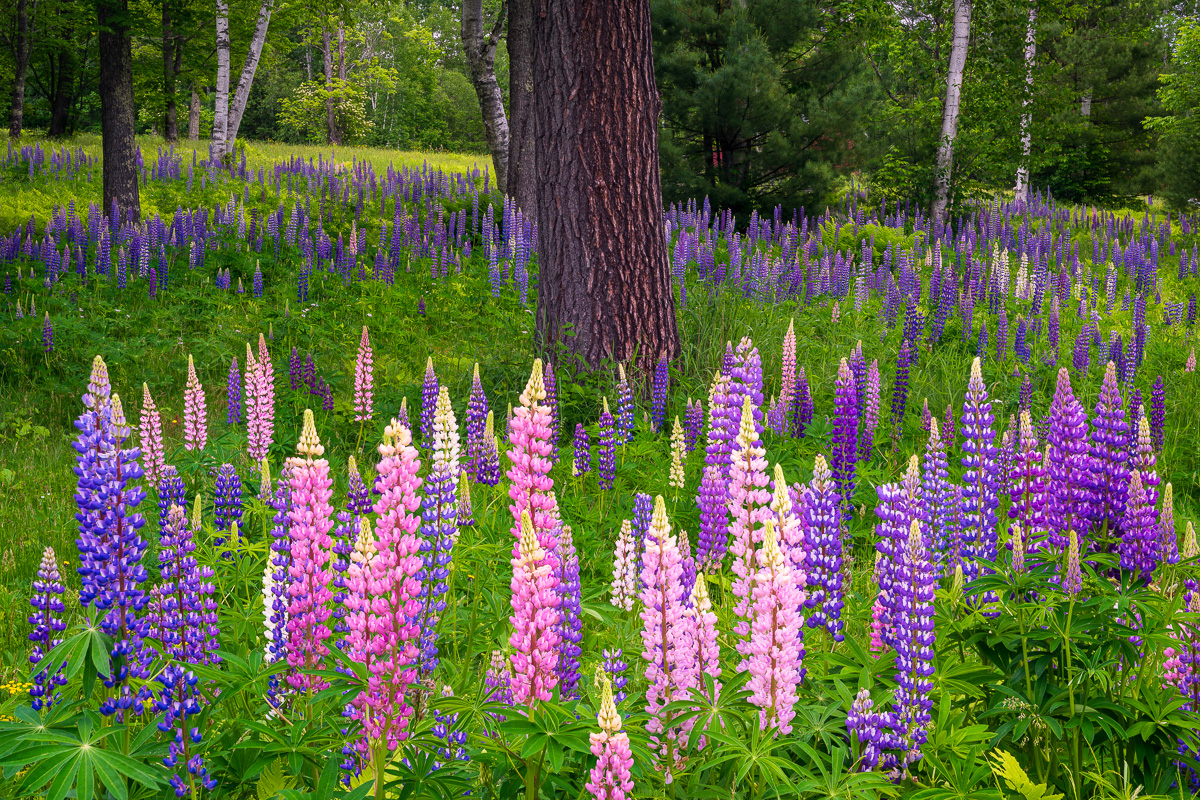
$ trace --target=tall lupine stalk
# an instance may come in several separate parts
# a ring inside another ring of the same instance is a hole
[[[614,419],[609,409],[607,398],[602,399],[602,410],[599,418],[598,477],[598,484],[600,489],[606,491],[612,489],[614,484],[616,456],[615,450],[619,434],[615,427]]]
[[[370,495],[370,489],[366,484],[359,471],[356,458],[352,455],[348,458],[347,469],[348,476],[347,485],[347,500],[346,511],[358,517],[371,513],[373,505]]]
[[[619,378],[617,386],[617,410],[616,423],[617,443],[623,445],[627,444],[631,440],[634,429],[634,400],[632,388],[629,383],[623,365],[619,364],[618,369]]]
[[[238,367],[236,355],[231,361],[227,384],[227,424],[233,425],[242,424],[242,386],[241,373]]]
[[[654,432],[661,432],[665,423],[666,413],[666,404],[669,385],[669,366],[665,351],[660,357],[656,365],[653,377],[652,393],[651,427]]]
[[[447,387],[441,385],[435,410],[432,434],[432,466],[426,480],[422,508],[422,520],[420,546],[422,565],[417,577],[421,584],[420,609],[416,617],[419,633],[417,665],[421,673],[429,674],[438,664],[437,625],[446,603],[442,596],[446,593],[453,545],[458,533],[457,517],[458,507],[457,487],[461,448],[458,430]]]
[[[694,401],[689,397],[685,419],[685,443],[689,454],[694,451],[698,443],[703,426],[704,409],[702,401]]]
[[[316,431],[312,411],[306,408],[302,432],[297,449],[299,455],[291,459],[290,496],[291,541],[288,596],[288,662],[297,671],[287,677],[293,689],[314,693],[328,687],[328,681],[307,672],[323,669],[329,652],[327,641],[332,635],[331,620],[333,595],[330,589],[333,578],[329,566],[333,542],[329,532],[333,529],[332,482],[328,461],[321,457],[324,451]]]
[[[193,751],[200,738],[193,718],[200,714],[203,696],[196,688],[196,678],[188,667],[195,664],[213,664],[221,662],[217,655],[219,630],[212,569],[199,564],[193,555],[195,544],[183,507],[174,504],[169,511],[168,525],[162,536],[159,557],[161,574],[159,620],[155,634],[162,642],[171,661],[156,678],[164,687],[155,708],[166,713],[159,729],[175,734],[164,764],[170,769],[184,763],[190,777],[185,779],[177,772],[170,780],[177,793],[188,791],[196,797],[196,780],[209,791],[217,786],[216,780],[208,776],[201,757]]]
[[[557,631],[559,638],[559,655],[556,669],[558,673],[560,696],[564,698],[579,697],[580,663],[582,632],[582,600],[578,558],[573,541],[572,531],[570,525],[562,525],[559,534],[559,560],[558,587],[560,619]]]
[[[139,419],[139,444],[143,455],[145,475],[149,484],[157,488],[164,475],[166,464],[164,450],[161,417],[148,388],[148,384],[143,383],[143,402]]]
[[[47,546],[44,550],[35,580],[32,585],[33,593],[29,601],[34,610],[27,620],[34,628],[27,638],[34,644],[28,661],[36,666],[63,640],[57,636],[67,628],[62,617],[65,611],[62,596],[65,590],[58,569],[56,554],[52,547]],[[67,680],[64,671],[60,670],[52,675],[43,670],[32,675],[32,685],[29,690],[33,709],[37,711],[50,708],[57,700],[56,687],[66,686]]]
[[[950,538],[951,528],[959,510],[953,506],[954,492],[949,480],[948,462],[945,445],[941,438],[939,425],[936,420],[932,420],[929,437],[923,462],[922,477],[922,496],[924,504],[930,512],[930,526],[932,550],[939,556],[945,552]]]
[[[813,480],[800,494],[800,511],[805,540],[808,595],[804,605],[811,611],[807,621],[808,626],[813,628],[824,626],[835,641],[840,642],[844,638],[840,613],[844,604],[843,545],[843,531],[837,493],[832,474],[824,457],[819,454],[815,458]],[[793,564],[798,562],[793,554]]]
[[[1021,527],[1030,544],[1029,550],[1034,551],[1045,545],[1042,539],[1046,531],[1046,478],[1042,452],[1028,411],[1021,410],[1018,452],[1010,479],[1009,493],[1011,500],[1008,513],[1010,518]]]
[[[558,679],[560,600],[556,570],[559,561],[544,550],[527,507],[520,511],[520,534],[512,560],[513,574],[511,585],[513,615],[509,618],[514,630],[509,639],[514,652],[510,656],[510,685],[514,705],[533,707],[537,702],[550,700]]]
[[[1175,524],[1173,492],[1172,483],[1167,483],[1164,488],[1162,499],[1162,506],[1158,522],[1158,527],[1160,546],[1160,556],[1161,560],[1171,564],[1177,564],[1179,560],[1178,542]]]
[[[982,379],[980,362],[978,358],[973,361],[966,395],[964,399],[962,423],[963,509],[962,521],[964,542],[971,558],[964,562],[964,575],[969,581],[978,575],[977,557],[994,562],[997,555],[997,516],[999,484],[993,413],[985,384]]]
[[[203,450],[207,442],[207,412],[204,392],[196,373],[193,358],[189,353],[188,360],[188,368],[184,399],[184,445],[186,450]]]
[[[480,377],[479,364],[475,362],[471,392],[469,397],[465,425],[468,463],[468,470],[475,481],[484,482],[480,475],[482,463],[486,457],[486,452],[492,443],[486,439],[486,421],[489,415],[487,396],[483,389]]]
[[[484,432],[476,475],[478,481],[484,485],[493,486],[498,485],[500,478],[500,447],[499,438],[495,435],[494,424],[494,412],[489,410],[486,416]]]
[[[894,378],[891,399],[891,419],[894,431],[893,436],[895,448],[899,446],[910,387],[910,371],[915,351],[908,341],[904,340],[901,344],[898,356],[896,372]]]
[[[602,683],[600,708],[597,717],[601,732],[589,734],[590,750],[598,760],[591,770],[585,787],[596,800],[626,800],[633,788],[631,773],[633,757],[628,736],[621,728],[622,720],[616,709],[612,683],[604,673],[600,673]]]
[[[757,553],[758,568],[754,576],[752,619],[749,641],[740,668],[751,675],[746,687],[751,693],[750,702],[759,708],[761,730],[775,729],[777,734],[791,734],[798,688],[805,674],[803,665],[804,649],[802,631],[804,621],[799,612],[804,600],[801,588],[803,576],[799,576],[799,584],[790,559],[782,551],[773,519],[764,523],[762,544]]]
[[[880,376],[878,362],[876,358],[868,368],[864,395],[865,399],[865,407],[862,411],[861,422],[857,452],[858,459],[864,463],[869,462],[874,446],[874,441],[879,422],[880,404]]]
[[[544,402],[546,397],[541,361],[535,359],[531,374],[509,427],[509,448],[506,454],[513,464],[508,471],[510,507],[514,520],[513,532],[516,539],[513,556],[512,603],[514,632],[510,640],[514,650],[511,656],[512,690],[515,704],[532,706],[534,702],[548,700],[557,680],[557,640],[554,630],[559,623],[559,599],[556,592],[559,568],[557,532],[559,527],[557,505],[549,472],[552,466],[550,459],[551,412]]]
[[[633,610],[639,588],[638,565],[638,549],[629,520],[623,520],[614,549],[614,562],[611,601],[613,605],[628,612]]]
[[[833,439],[832,469],[840,500],[842,517],[848,521],[853,514],[852,501],[855,485],[858,431],[858,414],[855,382],[846,358],[841,358],[835,385],[835,411]]]
[[[874,637],[878,638],[880,647],[896,648],[895,623],[899,589],[896,584],[900,579],[900,564],[913,521],[924,521],[926,512],[922,499],[918,458],[914,455],[910,459],[904,478],[899,484],[893,483],[883,484],[877,487],[878,502],[875,512],[880,521],[876,527],[876,575],[879,591],[874,616]],[[952,571],[960,565],[962,558],[961,548],[957,542],[947,547],[946,571]]]
[[[273,492],[264,498],[273,512],[269,562],[264,579],[264,607],[266,636],[268,643],[266,650],[268,663],[286,658],[287,636],[289,570],[291,559],[290,481],[291,465],[285,464],[282,474],[275,484]],[[264,481],[269,481],[269,472],[264,459],[263,466]]]
[[[776,405],[769,416],[769,425],[777,434],[786,435],[792,432],[792,409],[796,399],[796,340],[793,320],[789,320],[789,327],[782,344],[780,394]]]
[[[246,375],[247,395],[246,400],[247,410],[247,450],[250,457],[258,462],[267,456],[274,436],[274,375],[269,357],[263,357],[266,352],[264,341],[260,338],[259,357],[256,357],[247,343]]]
[[[683,430],[677,415],[674,422],[670,439],[671,445],[671,463],[668,483],[672,488],[679,489],[684,488],[686,481],[685,469],[686,453]]]
[[[1127,423],[1114,362],[1108,361],[1092,421],[1090,449],[1090,475],[1089,488],[1092,496],[1089,506],[1093,523],[1115,533],[1123,522],[1129,489],[1129,473],[1130,427]]]
[[[904,769],[921,758],[920,747],[927,742],[931,719],[933,662],[936,637],[934,626],[934,601],[936,570],[927,550],[919,521],[913,519],[897,571],[894,634],[897,657],[895,708],[892,715],[893,728],[902,752],[897,758],[896,768]]]
[[[1088,487],[1091,477],[1086,413],[1072,392],[1068,372],[1060,367],[1056,392],[1049,413],[1049,422],[1047,460],[1047,523],[1050,544],[1061,552],[1068,546],[1069,532],[1085,530],[1087,521],[1086,508]],[[1080,535],[1081,546],[1086,548],[1086,538]]]
[[[364,422],[373,419],[373,350],[369,341],[368,328],[364,324],[355,361],[354,380],[354,399],[355,421]]]
[[[545,362],[543,379],[545,390],[545,405],[550,411],[550,433],[549,438],[550,448],[549,457],[552,464],[557,462],[561,420],[558,397],[557,379],[551,362]]]
[[[1136,437],[1134,438],[1130,463],[1130,469],[1131,473],[1135,471],[1140,473],[1147,495],[1148,501],[1151,506],[1156,506],[1158,502],[1158,487],[1161,482],[1156,470],[1156,459],[1152,445],[1152,439],[1148,421],[1143,409],[1139,409],[1136,427]]]
[[[1130,479],[1128,496],[1122,526],[1121,538],[1118,547],[1121,568],[1134,573],[1143,581],[1148,582],[1162,557],[1160,550],[1161,540],[1155,517],[1155,507],[1149,503],[1149,498],[1140,472],[1134,471]]]
[[[573,443],[574,456],[572,467],[572,477],[582,477],[588,474],[591,468],[590,443],[587,432],[582,423],[577,423]]]
[[[243,514],[242,491],[242,481],[232,464],[223,464],[218,471],[215,486],[214,518],[216,531],[227,531],[240,522]],[[216,537],[215,543],[219,545],[224,542],[224,537]],[[236,546],[237,542],[232,540],[231,545]]]
[[[420,412],[420,427],[423,446],[428,446],[432,435],[432,428],[439,387],[438,379],[434,370],[433,362],[431,355],[427,360],[427,365],[422,388],[422,400]]]
[[[767,463],[764,449],[760,444],[753,413],[752,399],[748,396],[743,399],[741,422],[731,465],[728,507],[732,519],[731,530],[732,543],[730,548],[733,556],[732,571],[734,575],[731,591],[736,600],[734,610],[738,618],[734,628],[735,634],[742,639],[737,645],[738,652],[745,654],[746,638],[751,631],[752,596],[753,584],[757,568],[755,551],[763,536],[763,524],[770,516],[771,493],[768,488]]]
[[[764,402],[762,361],[759,353],[749,337],[742,337],[735,351],[732,368],[729,374],[730,379],[729,390],[732,396],[726,406],[730,422],[729,429],[734,431],[738,428],[745,399],[750,398],[756,432],[760,439],[763,431],[763,416],[762,407]]]
[[[643,658],[646,662],[646,712],[652,717],[645,726],[659,755],[659,765],[670,784],[681,762],[686,741],[686,730],[675,723],[664,707],[673,702],[690,700],[698,679],[696,639],[689,635],[686,603],[680,592],[683,567],[677,541],[668,522],[663,498],[657,495],[641,571],[641,588]]]

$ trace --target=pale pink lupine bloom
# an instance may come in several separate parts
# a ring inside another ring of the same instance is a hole
[[[189,354],[187,380],[185,388],[184,405],[184,442],[186,450],[202,450],[206,447],[207,435],[207,412],[204,392],[196,373],[193,357]]]
[[[730,471],[728,507],[732,518],[730,529],[733,579],[732,592],[737,599],[734,610],[738,618],[733,632],[739,637],[747,637],[750,631],[751,590],[757,567],[755,563],[755,546],[762,541],[764,523],[771,515],[771,493],[768,488],[767,461],[755,427],[752,400],[747,396],[743,403],[739,432],[736,439]],[[745,641],[737,643],[738,652],[743,653]]]
[[[626,611],[632,611],[638,594],[637,547],[633,535],[630,520],[624,520],[615,546],[612,591],[611,601],[613,605]]]
[[[627,734],[621,730],[621,718],[616,709],[611,682],[606,674],[600,673],[603,683],[601,703],[597,718],[601,731],[590,735],[590,750],[598,759],[590,773],[589,780],[585,787],[596,800],[625,800],[633,787],[631,772],[633,758]]]
[[[533,705],[537,701],[548,701],[557,682],[559,608],[558,579],[553,563],[543,549],[533,525],[528,509],[521,511],[521,535],[517,545],[517,553],[511,561],[513,569],[511,584],[513,615],[509,618],[514,630],[509,640],[513,650],[510,660],[511,671],[510,686],[514,705]]]
[[[796,583],[790,560],[781,550],[773,521],[768,520],[765,526],[763,543],[757,554],[759,569],[754,580],[751,634],[746,653],[740,668],[751,673],[746,687],[752,693],[749,701],[760,709],[760,725],[763,730],[775,727],[782,735],[791,733],[797,698],[797,689],[802,678],[804,649],[802,635],[803,618],[798,611],[804,597]]]
[[[161,420],[160,414],[145,382],[143,388],[143,401],[139,421],[139,441],[144,461],[146,478],[151,486],[157,487],[166,467]]]
[[[509,447],[505,454],[512,463],[506,474],[510,481],[509,496],[511,500],[510,510],[513,516],[512,534],[517,541],[521,535],[521,513],[528,511],[541,548],[549,559],[555,559],[557,506],[553,493],[553,480],[548,476],[553,464],[550,458],[553,449],[550,441],[552,426],[551,408],[545,403],[546,395],[541,359],[534,361],[529,381],[520,397],[520,405],[514,411],[508,426]],[[514,557],[517,557],[517,543],[514,541]]]
[[[373,415],[373,351],[368,338],[368,328],[363,326],[362,332],[355,364],[354,393],[355,421],[363,421],[370,420]]]

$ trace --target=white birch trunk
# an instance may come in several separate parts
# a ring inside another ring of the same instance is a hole
[[[1089,87],[1081,99],[1081,103],[1080,112],[1083,117],[1090,120],[1092,101],[1092,94],[1091,87]]]
[[[1029,7],[1024,56],[1026,72],[1025,79],[1025,96],[1022,103],[1022,112],[1020,130],[1020,137],[1022,150],[1020,163],[1017,172],[1014,194],[1018,202],[1027,200],[1029,191],[1029,182],[1031,147],[1031,132],[1033,89],[1033,72],[1036,54],[1037,4],[1034,0]]]
[[[249,49],[229,111],[227,133],[224,152],[228,154],[232,151],[248,101],[255,74],[266,39],[273,7],[273,0],[263,0]]]
[[[200,121],[201,112],[200,99],[194,85],[191,94],[191,99],[189,107],[188,134],[190,140],[197,141],[199,137]]]
[[[231,46],[229,27],[228,0],[216,0],[216,52],[217,70],[215,90],[215,107],[212,140],[219,154],[224,155],[228,129]]]
[[[939,146],[937,156],[933,216],[937,222],[944,223],[949,200],[949,193],[953,164],[953,153],[961,104],[962,85],[970,36],[971,20],[973,8],[972,0],[955,0],[951,49]]]
[[[461,36],[473,83],[480,105],[489,149],[493,158],[497,188],[506,194],[509,150],[509,131],[503,103],[503,97],[495,75],[494,62],[496,48],[503,29],[507,10],[507,0],[503,1],[497,18],[490,32],[485,36],[483,28],[482,0],[462,0],[462,15]]]

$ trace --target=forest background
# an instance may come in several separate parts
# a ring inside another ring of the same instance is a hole
[[[664,102],[659,146],[666,202],[709,196],[715,206],[738,211],[821,207],[858,180],[879,195],[927,207],[931,198],[954,11],[953,0],[653,0],[655,73]],[[1200,5],[1153,0],[978,0],[974,5],[955,155],[953,196],[1013,187],[1029,133],[1029,185],[1067,201],[1119,207],[1148,194],[1181,208],[1200,196]],[[484,124],[460,33],[462,9],[456,0],[282,0],[273,4],[269,29],[237,136],[242,140],[346,144],[487,153]],[[23,128],[58,135],[100,130],[97,27],[93,3],[82,0],[13,0],[3,9],[0,97],[12,97],[23,12],[28,49]],[[133,0],[130,4],[138,132],[165,134],[166,105],[175,103],[180,137],[207,138],[212,134],[216,66],[215,5],[204,0]],[[233,82],[246,57],[260,10],[260,0],[228,0]],[[507,38],[502,19],[494,72],[507,106],[509,89]],[[489,31],[503,10],[499,0],[483,2],[483,27]],[[336,119],[325,113],[335,97]]]

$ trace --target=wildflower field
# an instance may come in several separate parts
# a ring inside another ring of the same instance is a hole
[[[1194,370],[1200,215],[1062,206],[1052,199],[978,201],[943,228],[904,201],[848,191],[842,204],[816,215],[786,209],[740,221],[703,199],[666,210],[682,355],[584,373],[566,353],[538,349],[536,225],[492,190],[484,163],[399,161],[377,153],[256,150],[228,165],[142,140],[143,219],[120,219],[101,208],[95,147],[27,142],[9,145],[0,165],[0,272],[4,272],[0,373],[0,797],[425,798],[961,798],[1038,800],[1190,796],[1200,784],[1200,545],[1200,384]]]

